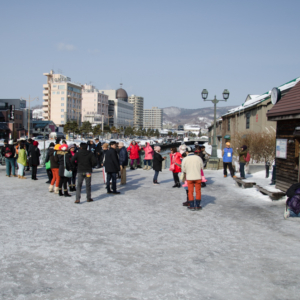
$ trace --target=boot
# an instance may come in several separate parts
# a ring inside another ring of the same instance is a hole
[[[178,182],[177,185],[178,188],[182,187],[181,186],[180,182]]]
[[[202,182],[201,185],[201,187],[206,187],[206,183],[204,182]]]
[[[192,211],[196,210],[195,209],[194,204],[194,200],[190,201],[189,202],[189,206],[186,208]]]
[[[147,170],[151,170],[151,166],[148,166]]]
[[[69,195],[67,188],[65,191],[64,189],[64,197],[71,197],[70,193]]]
[[[54,189],[54,194],[58,194],[59,193],[59,189],[60,188],[56,187]]]
[[[183,202],[182,205],[185,206],[189,206],[188,192],[188,190],[186,190],[187,198],[186,202]]]
[[[195,210],[202,210],[202,207],[200,205],[201,200],[196,200],[196,205]]]
[[[145,165],[143,169],[143,170],[147,170],[147,165]]]
[[[69,185],[69,191],[72,192],[73,190],[73,186],[71,185]]]
[[[74,183],[73,185],[73,191],[75,192],[76,191],[76,187]]]
[[[22,176],[20,176],[20,179],[28,179],[26,177]]]
[[[63,189],[59,188],[59,194],[58,192],[59,196],[63,196],[62,190]]]
[[[21,177],[19,174],[18,176],[19,180]]]
[[[50,185],[49,188],[49,192],[53,192],[53,190],[54,186],[52,185]]]

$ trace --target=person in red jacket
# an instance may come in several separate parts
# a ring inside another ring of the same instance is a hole
[[[171,148],[170,159],[170,169],[171,169],[173,165],[174,167],[172,171],[173,173],[173,177],[175,184],[173,187],[173,188],[178,187],[179,189],[180,185],[181,187],[178,173],[182,172],[181,171],[181,166],[182,156],[180,152],[177,152],[177,148],[176,147],[172,147],[174,148]]]
[[[130,144],[127,150],[130,154],[130,156],[129,156],[131,161],[130,165],[131,165],[130,169],[132,170],[136,169],[133,166],[133,165],[135,161],[138,166],[139,162],[139,151],[141,151],[141,147],[133,140]]]

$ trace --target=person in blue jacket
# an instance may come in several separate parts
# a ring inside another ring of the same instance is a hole
[[[127,184],[126,183],[126,167],[128,164],[128,154],[127,150],[124,146],[124,144],[123,142],[119,142],[118,144],[119,150],[119,160],[121,175],[121,185]]]
[[[226,142],[226,146],[223,150],[223,160],[224,176],[226,179],[227,175],[227,167],[229,168],[231,176],[234,178],[236,178],[236,175],[235,177],[234,172],[232,164],[233,149],[230,146],[230,142]]]

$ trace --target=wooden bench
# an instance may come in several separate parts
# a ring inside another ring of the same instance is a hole
[[[240,178],[232,178],[235,180],[236,184],[236,186],[241,187],[245,189],[246,188],[252,188],[255,184],[256,186],[256,182],[251,182],[248,180],[246,181]]]
[[[267,189],[261,186],[257,185],[256,186],[256,187],[262,194],[267,195],[273,200],[278,200],[287,194],[283,193],[285,192],[279,191],[270,191]]]

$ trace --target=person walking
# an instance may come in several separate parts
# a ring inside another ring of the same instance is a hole
[[[159,184],[157,180],[158,180],[159,171],[160,173],[162,170],[162,161],[166,159],[166,157],[162,157],[160,153],[161,149],[161,147],[159,146],[154,146],[153,164],[153,169],[155,172],[154,171],[153,183],[154,185],[158,185]]]
[[[26,177],[24,177],[24,171],[25,167],[27,164],[27,160],[26,147],[25,143],[20,143],[19,147],[18,160],[17,158],[18,168],[18,178],[21,179],[26,179]]]
[[[49,146],[47,150],[45,161],[45,163],[49,162],[50,158],[50,150],[51,152],[54,148],[54,144],[52,141],[49,145]],[[47,175],[48,177],[48,181],[45,183],[49,183],[51,184],[53,177],[53,173],[52,175],[51,167],[50,169],[46,169]],[[51,162],[50,163],[51,165]]]
[[[80,148],[71,159],[71,163],[73,167],[73,169],[76,168],[76,163],[77,165],[77,173],[78,179],[76,193],[76,198],[75,203],[79,205],[81,197],[81,191],[83,182],[85,179],[86,186],[87,202],[92,202],[93,200],[91,197],[91,188],[92,172],[92,168],[97,164],[97,160],[94,154],[87,150],[87,144],[85,143],[81,143]]]
[[[229,168],[231,175],[234,178],[236,178],[233,168],[232,163],[233,150],[230,146],[230,142],[226,142],[226,146],[223,150],[222,153],[223,157],[223,161],[224,177],[225,179],[227,176],[227,167]]]
[[[132,170],[136,169],[133,167],[135,162],[136,165],[139,165],[139,152],[141,149],[139,145],[133,140],[127,149],[128,153],[129,151],[130,157],[130,161],[131,159],[130,165],[130,169]]]
[[[150,170],[151,168],[151,163],[153,159],[153,156],[154,152],[151,146],[150,147],[150,143],[146,142],[146,144],[144,148],[143,149],[145,153],[144,162],[144,166],[143,170]]]
[[[239,149],[238,147],[237,149],[239,157],[240,171],[240,173],[241,179],[245,179],[245,170],[244,170],[246,162],[247,152],[248,154],[247,147],[248,146],[244,145]]]
[[[101,141],[100,143],[99,138],[96,138],[95,141],[96,142],[95,145],[95,153],[97,160],[97,165],[96,169],[100,168],[101,166],[102,155],[103,153],[102,154]]]
[[[40,155],[41,157],[40,151],[38,147],[39,143],[37,141],[33,141],[32,146],[31,148],[30,146],[30,151],[29,164],[32,168],[32,180],[38,180],[37,175],[37,167],[39,166],[40,162]]]
[[[201,171],[203,168],[203,164],[202,159],[198,156],[191,152],[190,148],[187,156],[183,159],[182,164],[182,170],[185,174],[186,179],[188,186],[188,198],[190,203],[189,204],[188,209],[193,210],[200,210],[203,208],[200,206],[201,200]],[[194,188],[195,190],[196,194],[196,198],[194,201]]]
[[[105,156],[105,160],[104,164],[105,168],[105,172],[107,173],[107,182],[106,186],[108,194],[112,193],[113,194],[119,194],[121,193],[117,191],[116,184],[116,178],[117,174],[120,170],[120,165],[116,149],[116,142],[111,140],[110,144],[110,148],[107,152]],[[110,180],[112,180],[112,190],[111,192],[110,185]]]
[[[70,161],[70,155],[67,150],[68,150],[68,145],[66,144],[62,144],[54,157],[54,159],[59,165],[59,175],[60,179],[59,184],[59,196],[69,197],[71,196],[68,192],[67,186],[69,177],[65,176],[65,169],[71,172],[72,168]],[[63,188],[64,194],[62,191]]]
[[[11,172],[13,177],[17,177],[16,173],[15,175],[15,164],[14,162],[15,150],[12,139],[8,142],[6,139],[4,142],[4,146],[2,150],[2,154],[5,158],[6,168],[6,176],[9,177],[11,176]]]
[[[126,168],[128,164],[128,154],[123,142],[119,142],[118,146],[119,148],[119,160],[121,175],[121,185],[125,185],[126,183]]]
[[[54,188],[54,192],[56,194],[60,193],[59,192],[59,184],[60,180],[59,171],[59,166],[58,162],[55,158],[57,154],[57,150],[58,152],[60,148],[60,144],[56,144],[53,150],[52,148],[49,152],[49,156],[51,168],[52,176],[52,180],[49,187],[49,192],[53,192],[53,187]],[[54,183],[55,185],[55,189],[54,187]]]
[[[170,158],[170,169],[172,172],[175,185],[174,184],[173,188],[177,187],[179,188],[181,187],[178,173],[182,172],[181,171],[181,164],[182,156],[180,152],[177,152],[177,148],[176,147],[172,147],[171,149]]]

